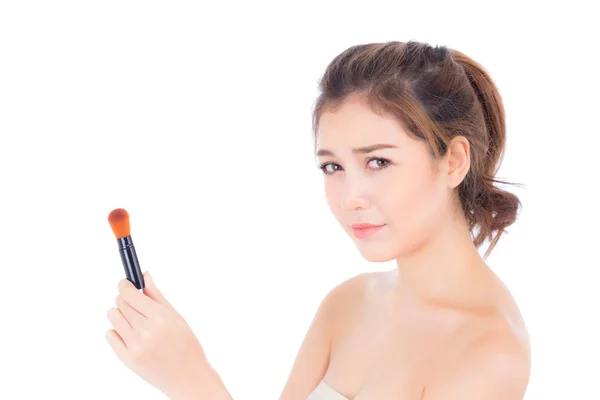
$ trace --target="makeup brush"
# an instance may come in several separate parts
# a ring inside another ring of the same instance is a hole
[[[108,216],[108,220],[113,232],[117,239],[120,255],[127,279],[134,284],[135,287],[140,290],[145,287],[143,278],[136,252],[130,233],[130,226],[129,215],[125,209],[120,208],[112,210]]]

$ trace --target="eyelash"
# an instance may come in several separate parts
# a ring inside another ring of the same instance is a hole
[[[377,160],[378,161],[383,161],[381,162],[385,163],[375,170],[376,171],[384,169],[390,166],[391,162],[388,160],[384,158],[371,158],[366,161],[367,166],[371,161]],[[331,164],[340,166],[339,165],[339,164],[332,163],[330,162],[326,162],[328,163],[323,163],[319,165],[319,169],[326,175],[331,175],[336,172],[327,172],[326,170],[327,166]]]

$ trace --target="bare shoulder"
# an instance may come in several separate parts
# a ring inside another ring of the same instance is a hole
[[[342,300],[348,300],[348,298],[354,298],[358,295],[362,295],[372,278],[373,273],[360,273],[341,282],[332,288],[327,295],[326,298],[339,301]]]
[[[530,375],[530,349],[528,337],[520,328],[516,329],[508,320],[502,317],[496,317],[486,330],[471,338],[454,359],[453,368],[447,368],[439,381],[434,386],[427,389],[424,399],[429,400],[441,399],[446,400],[494,399],[513,400],[520,400],[524,398]]]
[[[307,331],[304,339],[297,354],[287,381],[279,400],[294,400],[305,399],[318,384],[327,370],[332,346],[338,336],[348,325],[353,319],[357,309],[360,309],[367,280],[367,274],[362,274],[348,279],[332,288],[323,298]]]
[[[520,400],[524,397],[530,374],[530,357],[529,348],[526,342],[514,332],[509,329],[499,329],[482,336],[473,343],[471,349],[467,349],[461,368],[457,370],[454,388],[457,398],[466,400],[471,398],[475,399],[484,398],[489,399]]]
[[[373,273],[362,273],[345,280],[333,287],[322,300],[321,307],[325,308],[330,318],[347,316],[348,313],[353,311],[365,301],[368,292],[373,280]]]
[[[338,340],[343,338],[361,319],[364,315],[370,302],[372,302],[377,292],[377,286],[381,283],[382,272],[365,272],[347,279],[333,287],[326,295],[321,304],[322,311],[326,318],[333,346]]]

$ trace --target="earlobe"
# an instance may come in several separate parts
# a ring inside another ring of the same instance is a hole
[[[464,179],[470,168],[470,145],[467,139],[462,136],[458,136],[453,138],[448,147],[448,152],[446,156],[448,161],[448,182],[451,188],[457,187]]]

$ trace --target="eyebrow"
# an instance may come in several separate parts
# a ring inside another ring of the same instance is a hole
[[[397,146],[389,144],[377,144],[358,148],[355,148],[351,151],[355,154],[367,154],[377,150],[384,149],[389,149],[398,148]],[[334,154],[331,150],[321,149],[316,153],[316,156],[334,156]]]

